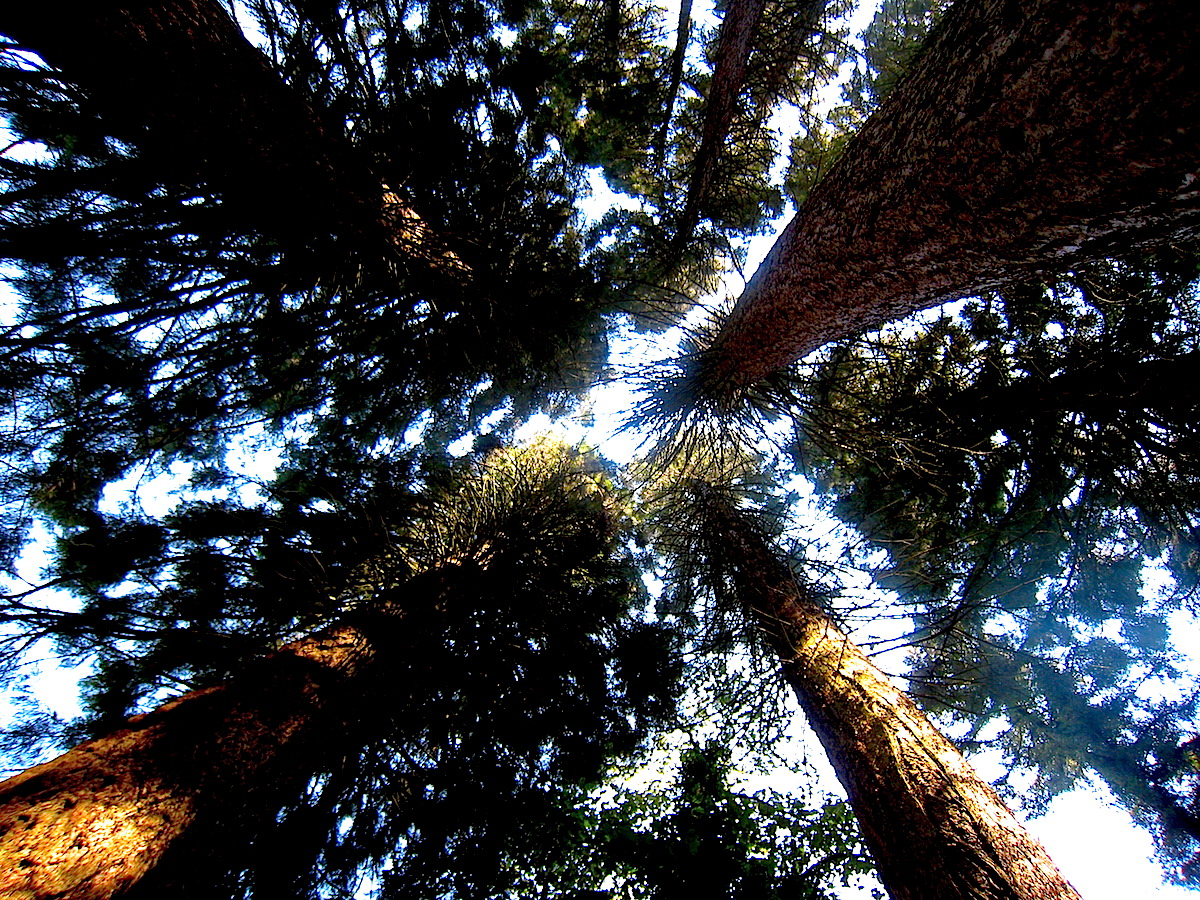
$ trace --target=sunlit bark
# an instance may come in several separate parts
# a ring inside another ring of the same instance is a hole
[[[1062,876],[1039,843],[1030,836],[990,787],[915,705],[851,642],[775,553],[752,523],[716,494],[701,502],[705,521],[713,536],[713,552],[722,554],[731,569],[737,593],[782,659],[785,674],[847,793],[883,881],[894,900],[1050,900],[1078,900],[1078,894]]]
[[[289,645],[228,684],[186,694],[147,714],[133,717],[124,728],[80,745],[53,760],[30,769],[0,784],[0,897],[27,900],[95,900],[117,896],[131,889],[196,822],[231,810],[253,810],[311,775],[314,762],[339,734],[337,707],[343,686],[365,670],[374,653],[361,630],[344,625]]]

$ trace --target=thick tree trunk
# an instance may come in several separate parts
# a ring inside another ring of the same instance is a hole
[[[117,896],[131,889],[193,824],[216,817],[250,815],[282,792],[302,784],[342,729],[337,714],[345,687],[369,665],[374,652],[361,630],[343,625],[292,644],[255,665],[241,677],[221,686],[189,693],[145,715],[132,717],[125,728],[78,746],[58,758],[28,770],[0,784],[0,897],[27,900],[95,900]]]
[[[66,15],[52,4],[14,4],[0,16],[0,30],[32,49],[83,87],[114,134],[138,145],[155,175],[171,175],[171,180],[211,183],[242,211],[253,211],[252,223],[270,220],[272,229],[310,230],[323,220],[326,228],[363,227],[364,211],[373,204],[377,219],[381,188],[371,186],[365,172],[353,172],[344,149],[324,132],[310,110],[269,68],[263,55],[247,42],[236,24],[215,0],[115,3],[109,0]]]
[[[1106,257],[1200,231],[1200,59],[1190,45],[1200,31],[1200,4],[1189,1],[1086,0],[960,0],[942,23],[910,74],[866,124],[783,233],[739,300],[702,364],[700,388],[714,397],[736,397],[743,389],[826,343],[932,305],[1002,286],[1087,259]]]
[[[1040,844],[1032,839],[987,783],[981,780],[957,749],[930,723],[921,711],[843,634],[772,550],[752,523],[712,493],[703,503],[704,515],[733,570],[736,590],[781,657],[785,674],[847,793],[884,884],[894,900],[1065,900],[1079,896],[1058,871]]]
[[[461,263],[447,252],[405,200],[381,183],[344,138],[326,129],[317,114],[290,86],[284,83],[216,0],[183,0],[118,2],[103,0],[66,15],[55,4],[8,4],[0,14],[0,31],[33,50],[84,90],[110,132],[137,147],[148,183],[206,185],[221,195],[230,222],[302,250],[312,243],[333,240],[383,251],[398,244],[408,257],[428,257],[442,267],[460,269]]]

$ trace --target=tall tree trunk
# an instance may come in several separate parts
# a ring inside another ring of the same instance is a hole
[[[738,594],[782,659],[785,674],[845,789],[892,900],[1065,900],[1079,896],[1059,872],[1039,843],[1032,839],[987,783],[981,780],[955,747],[928,720],[922,712],[836,626],[816,600],[772,550],[755,525],[715,491],[702,492],[701,509],[717,552],[729,563]]]
[[[51,761],[30,769],[0,784],[0,897],[28,900],[97,900],[117,896],[131,889],[192,826],[224,815],[252,815],[291,788],[302,786],[343,728],[338,716],[346,689],[366,671],[374,655],[371,642],[360,628],[343,625],[291,644],[250,668],[243,676],[223,685],[189,693],[147,714],[131,718],[124,728],[80,745]]]
[[[1086,261],[1200,232],[1200,59],[1190,45],[1200,31],[1200,6],[1190,0],[1029,0],[961,0],[952,8],[906,79],[867,123],[781,235],[722,327],[702,365],[700,389],[715,397],[736,397],[744,389],[827,342],[924,308]]]
[[[685,206],[673,244],[672,258],[676,257],[690,240],[699,220],[702,207],[712,186],[718,156],[731,127],[736,111],[736,102],[744,84],[746,71],[754,40],[766,7],[766,0],[731,0],[724,14],[720,30],[713,74],[705,101],[705,112],[700,145],[691,166],[692,170]]]
[[[136,145],[149,177],[170,184],[205,184],[219,192],[230,213],[230,220],[289,244],[336,240],[385,249],[389,244],[402,246],[408,255],[433,256],[456,267],[415,212],[396,193],[379,182],[342,136],[329,132],[303,98],[282,81],[216,0],[174,0],[119,3],[103,0],[66,15],[54,4],[8,4],[0,15],[0,31],[33,50],[82,88],[113,134]]]
[[[662,122],[656,137],[655,148],[657,165],[661,166],[664,162],[672,117],[681,85],[687,46],[690,40],[691,24],[692,0],[681,0],[676,33],[675,46],[672,54],[669,71],[669,80],[667,92],[667,103]]]

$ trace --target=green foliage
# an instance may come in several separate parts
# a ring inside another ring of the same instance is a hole
[[[612,761],[631,758],[648,733],[673,719],[679,676],[675,638],[662,624],[635,612],[643,600],[619,498],[598,463],[545,440],[529,447],[424,467],[398,460],[380,471],[374,485],[350,484],[341,493],[282,490],[258,508],[209,501],[186,504],[159,525],[111,522],[76,532],[63,541],[57,562],[85,602],[79,611],[28,610],[28,618],[57,638],[66,656],[91,655],[96,668],[87,685],[92,727],[102,731],[160,700],[162,691],[201,686],[238,673],[263,652],[332,622],[357,622],[386,637],[387,658],[357,694],[342,699],[348,732],[331,738],[304,797],[284,797],[280,812],[248,834],[244,823],[262,815],[232,805],[228,827],[247,847],[231,854],[220,828],[189,839],[193,844],[211,840],[216,858],[205,881],[191,871],[188,889],[201,895],[261,896],[285,881],[297,896],[314,896],[320,882],[350,889],[367,872],[383,875],[384,897],[451,892],[462,897],[503,894],[511,861],[557,851],[534,824],[553,812],[559,792],[595,785]],[[8,746],[30,745],[22,729],[47,725],[27,718]],[[298,842],[283,858],[273,849]],[[174,875],[169,859],[157,879]]]
[[[949,0],[882,0],[874,17],[861,36],[864,46],[863,55],[843,93],[845,99],[858,114],[864,117],[880,105],[913,66],[920,55],[921,49],[942,14],[950,5]]]
[[[769,535],[778,534],[791,497],[781,495],[761,456],[709,433],[707,443],[699,440],[674,455],[652,459],[640,469],[640,514],[649,539],[660,559],[663,587],[655,608],[686,640],[691,697],[701,710],[719,710],[716,727],[730,741],[769,754],[796,715],[786,702],[791,693],[781,677],[777,654],[764,640],[764,631],[747,612],[743,596],[737,587],[736,553],[722,518],[725,509],[753,510],[753,525]]]
[[[731,770],[728,751],[715,743],[682,750],[674,783],[666,787],[656,782],[642,788],[618,787],[599,797],[581,798],[571,810],[576,853],[564,863],[559,882],[549,884],[551,897],[606,897],[662,898],[692,895],[719,898],[833,898],[838,887],[859,886],[858,878],[874,871],[846,802],[828,801],[818,808],[770,789],[748,793],[730,788]]]
[[[844,59],[844,33],[831,24],[850,8],[847,3],[793,0],[767,3],[746,63],[746,73],[720,153],[712,164],[716,172],[706,180],[710,186],[698,203],[706,218],[726,230],[751,234],[762,232],[764,223],[777,217],[782,209],[782,196],[769,177],[778,153],[777,141],[769,120],[782,103],[791,106],[802,118],[808,114],[818,92],[832,80]],[[680,155],[683,160],[695,155],[698,134],[681,134]],[[703,82],[696,85],[702,97],[707,93]],[[708,53],[712,62],[715,45],[709,44]]]
[[[684,58],[703,57],[704,67],[684,66],[680,80],[683,89],[668,101],[675,116],[661,128],[649,170],[643,176],[614,184],[637,198],[638,208],[611,211],[593,228],[590,238],[606,268],[621,308],[635,314],[643,327],[658,330],[677,323],[697,299],[717,289],[722,274],[745,264],[745,239],[765,232],[782,211],[784,197],[773,171],[780,150],[772,115],[784,105],[805,115],[820,89],[833,78],[841,61],[841,33],[833,23],[846,5],[809,0],[767,3],[744,62],[745,70],[732,103],[720,108],[710,104],[716,82],[721,30],[689,29],[692,45]]]
[[[832,130],[825,128],[823,123],[813,121],[792,139],[790,149],[790,163],[785,179],[785,188],[790,199],[799,207],[804,203],[814,187],[819,183],[840,156],[851,138],[858,123],[844,119],[836,120]]]
[[[928,36],[949,4],[948,0],[882,0],[871,22],[859,36],[863,49],[842,89],[843,104],[834,107],[821,119],[811,113],[802,120],[802,129],[792,139],[784,189],[798,207],[841,155],[855,133],[915,63]],[[837,58],[838,65],[850,58],[844,50]]]
[[[505,450],[512,429],[536,410],[566,410],[604,370],[610,313],[635,312],[649,328],[667,327],[745,258],[744,240],[810,191],[905,70],[945,3],[884,1],[843,105],[819,123],[815,97],[849,55],[832,21],[844,3],[769,1],[715,153],[703,154],[719,33],[688,29],[678,79],[659,9],[639,1],[432,0],[415,3],[250,0],[268,68],[336,149],[328,192],[351,183],[370,204],[334,203],[312,184],[254,208],[253,159],[199,167],[110,120],[92,91],[9,44],[0,47],[0,108],[16,141],[1,156],[0,254],[18,299],[6,305],[0,371],[10,410],[0,431],[0,561],[10,568],[33,521],[49,523],[55,544],[45,580],[72,598],[13,592],[0,604],[0,662],[7,674],[45,637],[65,661],[90,663],[85,720],[64,723],[27,704],[3,748],[30,755],[105,729],[186,689],[221,682],[273,649],[336,622],[371,623],[394,642],[382,677],[344,701],[352,727],[315,760],[310,783],[263,811],[237,808],[191,841],[214,858],[207,880],[175,885],[169,859],[142,891],[203,896],[349,896],[369,877],[381,896],[823,896],[869,867],[843,804],[816,810],[776,793],[731,790],[726,755],[711,747],[685,751],[675,786],[638,791],[604,782],[669,724],[714,718],[719,735],[768,748],[783,714],[779,692],[723,570],[719,544],[695,512],[696,486],[717,484],[771,516],[790,502],[750,448],[806,395],[796,455],[840,515],[889,556],[879,580],[902,593],[919,631],[912,679],[930,710],[971,723],[969,742],[997,744],[1013,766],[1035,767],[1034,807],[1097,770],[1177,860],[1193,852],[1197,833],[1196,696],[1148,700],[1176,674],[1168,619],[1190,603],[1200,572],[1194,393],[1159,387],[1196,384],[1196,256],[1187,250],[1085,268],[1052,282],[984,298],[936,321],[836,347],[807,381],[760,385],[742,411],[687,406],[700,351],[651,376],[658,387],[642,412],[664,424],[655,477],[675,486],[635,509],[599,460],[545,444]],[[577,210],[589,167],[632,202],[585,227]],[[140,484],[190,470],[171,510],[154,516],[137,506]],[[275,473],[240,476],[230,453],[253,439],[283,457]],[[788,104],[803,123],[782,187],[773,115]],[[1153,563],[1170,571],[1172,590],[1149,598],[1145,581]],[[668,586],[652,606],[640,579],[653,568]],[[476,452],[456,461],[446,448],[463,435],[477,437]]]
[[[548,147],[537,111],[527,115],[501,77],[526,43],[505,47],[493,11],[475,2],[427,12],[443,24],[409,27],[399,7],[365,2],[330,20],[317,4],[255,4],[273,64],[376,185],[381,198],[375,217],[399,216],[391,233],[374,223],[360,235],[292,234],[285,240],[225,197],[236,186],[148,167],[138,147],[112,140],[81,89],[12,51],[3,70],[5,113],[28,154],[5,159],[5,215],[0,227],[0,251],[22,264],[12,282],[23,298],[0,354],[18,415],[4,433],[5,451],[19,468],[7,479],[10,520],[29,520],[24,498],[31,494],[38,510],[73,525],[86,519],[106,484],[147,463],[160,470],[174,460],[219,461],[232,436],[259,422],[277,431],[312,421],[311,441],[352,440],[370,447],[431,415],[456,437],[498,409],[516,418],[584,391],[603,362],[604,338],[599,292],[572,219],[581,167]],[[89,136],[63,149],[63,130]],[[518,22],[533,35],[546,24]]]
[[[1166,786],[1155,766],[1194,734],[1195,696],[1172,702],[1141,689],[1146,682],[1178,678],[1178,659],[1168,642],[1168,618],[1174,610],[1194,608],[1190,549],[1200,526],[1194,392],[1197,257],[1189,248],[1084,267],[1050,284],[1007,290],[934,318],[844,344],[828,354],[812,373],[812,399],[797,437],[796,460],[826,494],[830,508],[888,556],[878,582],[901,593],[917,628],[911,678],[927,707],[973,723],[969,741],[989,732],[1012,766],[1035,768],[1037,779],[1021,800],[1036,810],[1092,769],[1101,775],[1139,819],[1156,822],[1162,845],[1178,850],[1200,837],[1189,798]],[[1144,581],[1151,568],[1170,576],[1170,586],[1152,592]]]
[[[1090,772],[1098,773],[1137,820],[1155,832],[1167,871],[1194,884],[1200,835],[1195,783],[1161,760],[1177,759],[1196,731],[1196,699],[1169,639],[1169,618],[1180,609],[1195,612],[1196,483],[1194,382],[1197,265],[1194,248],[1184,246],[1141,258],[1087,266],[1043,284],[1014,287],[953,312],[830,348],[822,362],[790,389],[805,398],[794,453],[799,470],[815,479],[835,515],[862,532],[878,584],[897,591],[915,625],[910,682],[918,699],[948,722],[968,723],[966,745],[998,747],[1011,770],[1035,773],[1014,798],[1035,813]],[[786,187],[799,204],[832,166],[854,133],[910,69],[948,4],[884,0],[862,38],[865,49],[843,93],[844,104],[794,139]],[[1150,572],[1169,572],[1168,586],[1151,588]]]
[[[612,2],[602,3],[554,2],[530,11],[529,26],[522,30],[515,48],[515,58],[503,76],[545,140],[554,135],[573,162],[601,168],[613,189],[638,195],[652,177],[649,145],[664,101],[662,76],[666,52],[660,40],[661,12],[653,5],[641,2]]]

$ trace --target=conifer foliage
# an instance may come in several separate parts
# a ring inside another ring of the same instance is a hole
[[[1158,831],[1162,845],[1186,859],[1200,840],[1193,782],[1174,760],[1194,734],[1195,695],[1154,697],[1139,689],[1148,679],[1178,680],[1180,658],[1169,640],[1169,617],[1194,606],[1197,581],[1196,408],[1189,372],[1194,364],[1196,251],[1193,246],[1080,268],[1050,284],[1033,284],[986,297],[907,332],[888,330],[839,346],[809,372],[811,401],[798,434],[797,459],[827,494],[833,511],[889,557],[877,578],[904,597],[920,630],[911,677],[929,708],[972,718],[971,740],[992,729],[986,743],[1001,749],[1014,766],[1032,766],[1039,773],[1024,801],[1041,807],[1091,770],[1143,821]],[[1166,585],[1150,588],[1155,568]]]
[[[5,891],[109,897],[131,889],[202,895],[304,888],[314,877],[347,890],[385,858],[401,859],[385,874],[392,890],[493,894],[506,884],[504,862],[534,852],[515,823],[554,812],[556,789],[595,780],[608,756],[630,754],[647,728],[669,716],[677,671],[669,656],[670,637],[625,615],[640,596],[617,499],[602,471],[551,442],[516,451],[500,451],[425,476],[423,489],[407,494],[396,478],[355,507],[286,514],[255,530],[259,545],[245,557],[215,549],[230,534],[211,525],[236,511],[206,506],[175,518],[154,572],[146,560],[136,577],[148,590],[113,598],[98,590],[81,616],[101,617],[122,642],[100,645],[100,704],[92,725],[103,732],[124,717],[116,698],[230,671],[227,683],[192,692],[7,783],[0,797],[4,857],[24,863],[7,868]],[[206,566],[212,577],[223,563],[228,601],[243,593],[243,605],[221,609],[219,585],[171,584]],[[154,628],[155,618],[174,620],[173,628]],[[104,826],[114,819],[126,823],[119,833]],[[207,520],[209,544],[196,533]],[[270,646],[301,633],[273,654]]]
[[[1076,897],[1072,887],[935,725],[1036,774],[1026,805],[1037,807],[1094,772],[1155,836],[1174,878],[1198,881],[1197,695],[1170,637],[1173,623],[1195,612],[1199,549],[1195,137],[1194,4],[883,0],[860,53],[847,39],[841,0],[733,0],[715,10],[686,0],[671,17],[649,0],[176,0],[94,5],[72,17],[32,2],[0,10],[0,252],[7,289],[0,326],[0,564],[11,579],[0,604],[0,673],[18,680],[36,651],[86,666],[83,717],[64,723],[29,702],[0,742],[21,772],[0,785],[0,893],[32,898],[301,897],[826,897],[874,868],[893,897]],[[594,450],[513,435],[535,412],[567,413],[606,376],[611,335],[669,329],[746,261],[747,239],[770,228],[791,200],[800,211],[734,311],[689,336],[688,353],[644,374],[648,458],[623,471]],[[827,558],[793,566],[776,550],[798,474],[862,540],[843,556],[892,592],[909,629],[908,697],[850,641]],[[847,789],[862,835],[842,804],[741,787],[735,770],[771,755],[784,684],[792,687]],[[599,176],[620,196],[613,208],[585,218],[586,185]],[[657,752],[671,756],[666,787],[626,778]],[[969,302],[872,333],[890,318],[974,291]],[[837,107],[821,93],[845,63],[855,70]],[[49,560],[36,578],[18,563],[34,536]],[[779,122],[798,122],[787,159]]]

